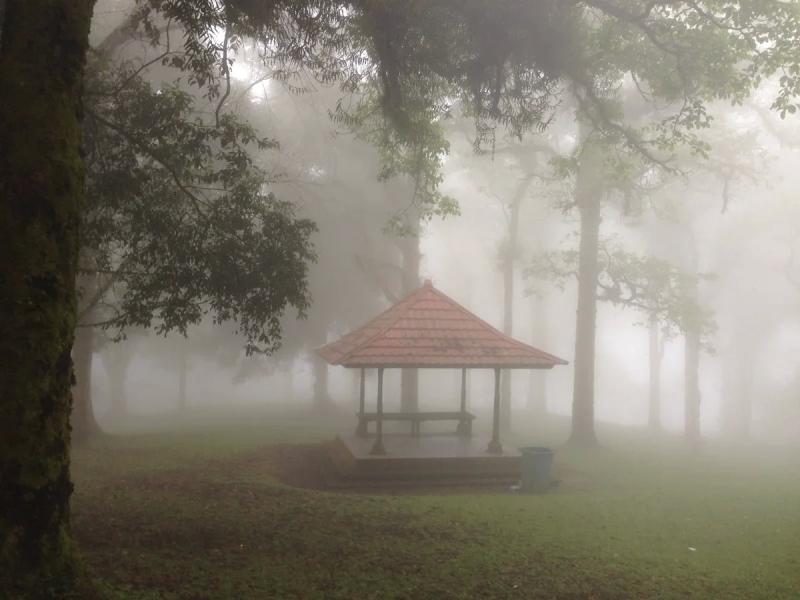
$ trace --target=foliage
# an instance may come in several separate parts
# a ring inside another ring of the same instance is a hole
[[[518,137],[547,127],[567,96],[577,98],[582,117],[616,145],[648,162],[664,166],[681,146],[705,156],[709,147],[697,134],[713,122],[707,105],[716,99],[740,104],[763,79],[781,73],[779,92],[773,107],[785,113],[795,110],[792,99],[800,84],[800,17],[796,4],[761,0],[718,0],[666,2],[604,0],[524,2],[518,0],[454,2],[447,0],[408,3],[404,0],[342,2],[334,0],[280,1],[266,4],[250,0],[198,3],[181,0],[139,0],[140,12],[132,25],[159,37],[158,18],[174,20],[186,30],[185,55],[197,82],[206,84],[213,98],[220,93],[219,79],[228,76],[228,46],[214,41],[213,32],[225,29],[227,41],[248,37],[257,40],[262,57],[288,85],[307,90],[302,80],[308,73],[325,83],[339,82],[346,94],[356,94],[355,108],[340,106],[334,117],[377,143],[385,159],[382,176],[408,174],[416,181],[415,196],[425,214],[450,213],[456,210],[451,200],[438,194],[438,170],[447,148],[437,124],[457,108],[475,121],[475,149],[494,145],[498,126]],[[641,100],[653,106],[658,114],[651,121],[636,128],[614,99],[626,82],[633,82]]]
[[[621,245],[601,241],[599,252],[599,273],[597,285],[598,300],[640,312],[649,320],[654,319],[660,323],[666,335],[671,336],[678,332],[699,331],[708,348],[708,340],[716,329],[710,311],[697,302],[696,291],[699,280],[708,279],[709,275],[694,275],[683,272],[667,261],[650,256],[642,256],[626,251]],[[578,276],[578,250],[563,250],[539,254],[525,270],[525,277],[553,281],[563,290],[569,280]]]
[[[378,180],[384,182],[397,177],[407,177],[411,182],[411,192],[407,206],[395,212],[387,225],[387,230],[398,235],[417,235],[418,220],[426,221],[435,216],[445,216],[458,214],[458,205],[454,199],[440,192],[439,187],[443,179],[441,169],[444,157],[450,149],[439,122],[440,115],[426,113],[423,106],[409,118],[403,131],[393,127],[377,104],[376,90],[369,90],[355,101],[355,107],[347,108],[340,100],[331,115],[335,123],[346,127],[361,139],[370,143],[378,150],[380,161]]]
[[[128,327],[154,327],[159,334],[175,330],[183,332],[210,312],[216,322],[236,321],[251,350],[272,351],[280,341],[280,318],[286,307],[292,305],[301,313],[308,307],[306,272],[314,256],[309,239],[316,227],[308,220],[295,218],[293,207],[270,193],[268,177],[253,164],[253,153],[276,149],[276,142],[259,137],[252,127],[230,114],[223,114],[215,124],[197,110],[191,95],[175,86],[152,87],[129,65],[107,65],[94,61],[87,80],[85,134],[87,181],[82,233],[83,273],[101,280],[96,298],[87,298],[86,305],[104,299],[104,312],[99,324],[121,330]]]

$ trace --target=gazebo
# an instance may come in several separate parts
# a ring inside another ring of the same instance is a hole
[[[419,436],[421,422],[451,420],[458,423],[457,431],[460,436],[470,436],[472,420],[476,417],[467,411],[466,369],[492,369],[494,373],[494,392],[492,434],[485,452],[491,456],[503,455],[503,447],[500,440],[500,391],[501,371],[507,369],[550,369],[555,366],[568,364],[564,360],[503,334],[433,286],[429,279],[422,286],[358,329],[333,342],[318,349],[317,353],[330,364],[361,370],[357,437],[366,438],[368,423],[375,422],[375,438],[369,453],[373,458],[387,455],[383,432],[384,421],[405,421],[411,423],[411,436]],[[461,369],[461,389],[459,410],[450,412],[384,412],[383,381],[384,369]],[[375,412],[367,412],[365,408],[365,373],[367,369],[377,369],[377,399]]]

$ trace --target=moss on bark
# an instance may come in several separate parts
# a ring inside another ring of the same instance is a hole
[[[72,489],[69,475],[71,350],[75,320],[75,275],[79,243],[79,215],[83,184],[83,170],[80,152],[80,88],[93,0],[10,0],[6,4],[0,51],[0,78],[4,83],[3,99],[0,103],[0,137],[4,145],[0,157],[0,389],[0,590],[16,598],[77,597],[79,574],[69,530],[69,500]]]

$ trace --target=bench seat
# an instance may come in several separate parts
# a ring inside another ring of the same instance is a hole
[[[382,421],[398,421],[411,423],[411,434],[417,437],[420,433],[420,424],[425,421],[458,421],[457,433],[471,436],[472,428],[472,421],[476,418],[474,414],[464,411],[428,411],[426,412],[383,412]],[[356,434],[363,436],[367,435],[368,422],[378,421],[378,412],[357,413],[359,423]]]

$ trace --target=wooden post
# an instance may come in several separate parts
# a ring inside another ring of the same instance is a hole
[[[358,428],[357,426],[356,435],[360,437],[365,437],[367,434],[367,423],[364,417],[365,409],[365,368],[360,368],[360,384],[359,407]]]
[[[503,450],[500,440],[500,435],[499,431],[500,427],[500,387],[501,371],[499,368],[495,368],[495,381],[493,415],[493,421],[492,438],[488,446],[488,452],[494,454],[502,454]]]
[[[461,372],[461,385],[460,408],[463,417],[466,412],[466,385],[467,369],[463,368]],[[471,421],[463,418],[458,422],[457,433],[461,435],[471,435]]]
[[[462,413],[466,411],[466,387],[467,369],[463,367],[461,375],[461,402],[460,409]]]
[[[372,448],[370,454],[375,455],[384,455],[386,452],[383,444],[382,429],[383,403],[382,393],[383,385],[383,368],[378,368],[377,404],[376,439]]]

